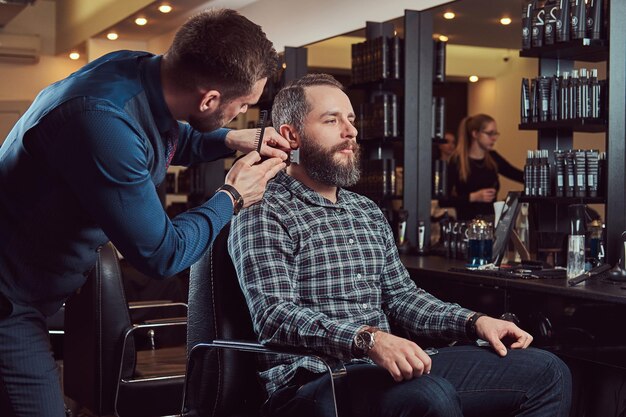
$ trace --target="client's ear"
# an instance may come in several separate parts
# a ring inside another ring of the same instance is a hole
[[[289,141],[291,149],[298,149],[300,146],[300,138],[293,126],[286,124],[280,125],[279,132],[280,134]]]

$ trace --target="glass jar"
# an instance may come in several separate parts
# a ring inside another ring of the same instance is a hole
[[[482,219],[474,219],[468,224],[466,232],[468,240],[467,254],[468,266],[472,267],[476,267],[491,263],[492,259],[493,245],[493,224]]]

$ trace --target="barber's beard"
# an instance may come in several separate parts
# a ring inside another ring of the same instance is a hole
[[[207,116],[203,117],[189,116],[189,123],[194,130],[201,132],[210,132],[218,129],[224,126],[229,122],[224,119],[224,113],[223,109],[219,108],[213,113]]]
[[[358,181],[360,177],[360,150],[359,145],[352,141],[339,144],[329,149],[325,149],[303,134],[300,146],[300,164],[308,176],[312,179],[322,184],[339,187],[349,187],[355,185]],[[341,161],[335,160],[337,152],[351,147],[353,148],[353,154],[349,159],[340,155]]]

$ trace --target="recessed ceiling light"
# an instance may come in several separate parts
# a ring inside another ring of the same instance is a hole
[[[287,64],[286,63],[282,63],[282,68],[285,69],[287,68]]]
[[[72,60],[78,60],[80,58],[80,54],[78,52],[74,51],[69,54],[69,58]]]
[[[119,36],[118,35],[116,32],[110,32],[106,34],[107,39],[114,41],[112,40],[117,40]]]
[[[448,11],[443,14],[443,17],[448,20],[454,19],[456,15],[455,14],[454,12]]]
[[[135,19],[135,23],[140,26],[142,26],[146,25],[148,21],[147,20],[145,17],[139,17]]]
[[[443,42],[447,42],[449,40],[448,36],[444,35],[440,35],[438,38],[439,41]]]
[[[168,13],[172,11],[172,6],[167,3],[162,3],[158,8],[158,10],[162,13]]]
[[[471,75],[469,78],[469,81],[473,83],[477,82],[479,79],[479,77],[475,75]]]
[[[508,17],[504,17],[500,19],[500,23],[503,25],[507,25],[511,24],[512,21],[511,18]]]

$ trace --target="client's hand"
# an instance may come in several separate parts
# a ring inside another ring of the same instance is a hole
[[[526,348],[531,344],[533,337],[528,333],[524,331],[511,322],[494,318],[487,316],[481,316],[476,322],[476,332],[479,338],[488,342],[500,356],[504,356],[508,353],[506,347],[502,341],[509,341],[511,349],[522,349]]]
[[[375,342],[374,346],[368,355],[376,364],[388,370],[395,381],[409,380],[420,376],[425,373],[430,373],[432,363],[430,358],[418,345],[411,341],[382,331],[377,331],[375,335]]]

